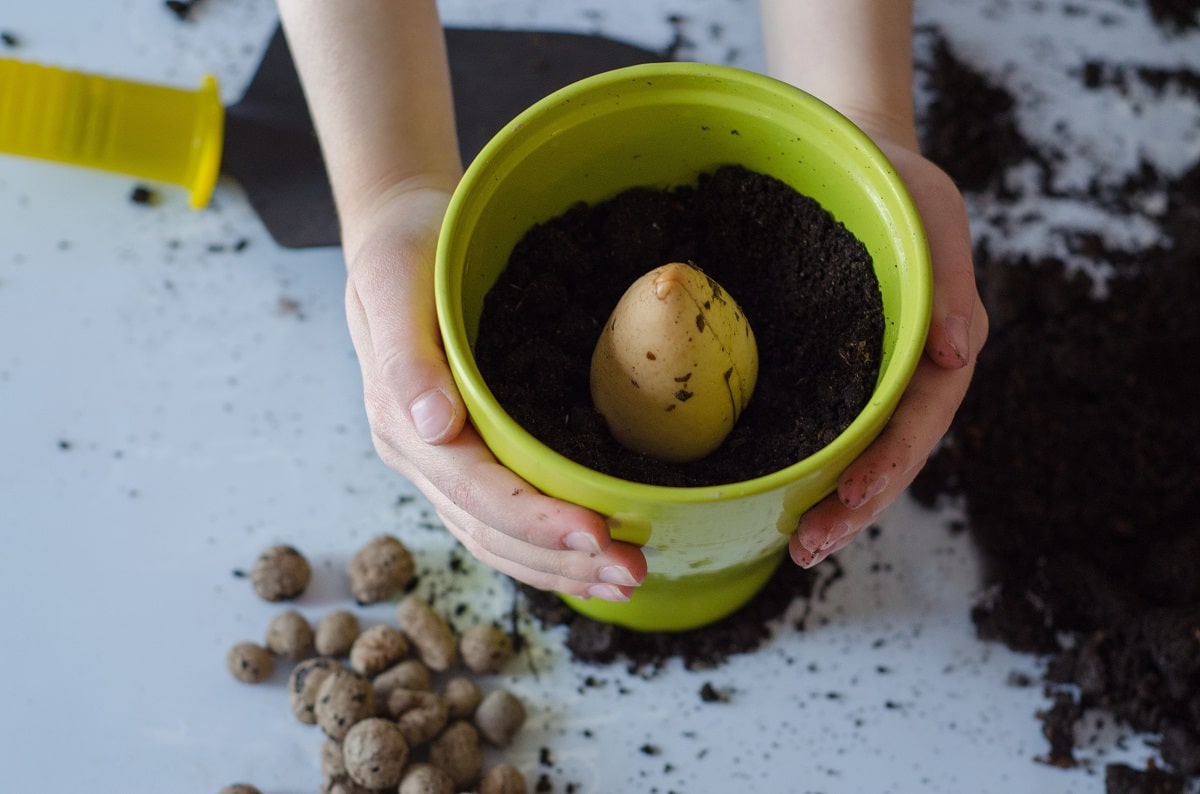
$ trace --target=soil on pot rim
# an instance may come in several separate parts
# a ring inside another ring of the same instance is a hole
[[[506,269],[486,298],[475,354],[482,376],[508,414],[547,446],[588,467],[629,480],[672,486],[700,486],[751,479],[785,468],[827,445],[852,422],[868,401],[878,376],[884,322],[881,297],[870,256],[860,242],[820,205],[775,179],[735,165],[702,175],[696,185],[663,190],[636,187],[600,204],[578,204],[562,215],[530,230],[514,249]],[[627,450],[614,440],[590,399],[589,376],[591,355],[604,323],[626,288],[643,273],[672,261],[694,263],[724,287],[743,308],[758,341],[760,364],[755,394],[729,437],[717,451],[696,462],[670,465]]]

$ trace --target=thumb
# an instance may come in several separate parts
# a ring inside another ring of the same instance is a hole
[[[436,386],[420,393],[409,405],[409,414],[416,434],[424,442],[434,445],[445,443],[456,438],[464,425],[466,411],[457,390],[448,390],[443,386]]]
[[[441,347],[438,330],[433,320],[415,326],[394,322],[395,312],[383,311],[373,316],[369,315],[362,296],[352,286],[349,291],[348,320],[363,376],[365,401],[369,420],[374,430],[391,444],[402,444],[401,439],[414,436],[425,444],[439,445],[453,441],[463,429],[467,418],[466,406],[455,384]],[[368,305],[377,301],[368,299]]]
[[[442,346],[433,297],[433,262],[438,226],[444,202],[438,201],[431,207],[422,204],[404,214],[409,223],[381,224],[382,232],[368,237],[348,261],[347,310],[351,333],[364,375],[369,414],[374,428],[393,441],[414,435],[426,444],[444,444],[456,439],[466,423],[467,410],[450,371]],[[410,428],[401,427],[406,417]]]

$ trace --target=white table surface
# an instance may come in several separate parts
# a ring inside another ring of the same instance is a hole
[[[166,189],[158,207],[130,202],[131,179],[0,156],[0,603],[6,605],[0,671],[0,790],[7,792],[213,792],[236,779],[254,782],[269,794],[316,791],[320,732],[291,718],[280,672],[264,686],[239,685],[224,670],[225,649],[243,639],[260,640],[267,621],[283,607],[263,603],[235,573],[273,542],[293,543],[314,561],[314,584],[296,606],[313,619],[350,602],[341,574],[346,558],[371,535],[391,531],[412,546],[425,572],[421,588],[465,609],[459,624],[505,617],[511,603],[511,584],[472,563],[464,575],[445,572],[454,545],[414,489],[375,459],[364,418],[357,367],[344,324],[342,263],[337,249],[290,251],[274,246],[234,183],[222,182],[209,209],[191,212],[181,191]],[[1081,754],[1085,768],[1062,772],[1034,761],[1047,748],[1033,713],[1047,704],[1039,685],[1015,686],[1013,674],[1039,678],[1039,661],[976,639],[967,611],[979,594],[979,571],[970,539],[947,529],[952,513],[930,513],[904,501],[883,517],[880,537],[856,543],[840,556],[846,575],[810,603],[798,603],[766,647],[703,673],[672,666],[653,678],[571,662],[560,631],[526,626],[534,648],[488,685],[506,685],[527,700],[531,719],[507,758],[560,792],[974,792],[978,794],[1102,792],[1103,763],[1120,758],[1142,764],[1154,751],[1120,730],[1099,728]],[[229,103],[238,98],[276,21],[267,0],[204,0],[185,24],[154,2],[6,3],[0,26],[20,38],[4,55],[188,87],[214,72]],[[665,47],[675,33],[667,13],[682,13],[691,57],[759,68],[763,60],[751,1],[586,3],[546,2],[443,2],[446,22],[600,31],[651,47]],[[1038,70],[1088,55],[1079,38],[1064,40],[1046,64],[1051,25],[1018,20],[1026,4],[965,0],[940,4],[945,24],[1014,85],[1048,85]],[[1119,2],[1099,2],[1147,41],[1149,26]],[[1164,158],[1196,156],[1196,135],[1185,126]],[[731,692],[729,703],[704,703],[698,694],[706,683]],[[1113,48],[1084,13],[1092,48]],[[1104,139],[1118,154],[1138,149],[1137,138]],[[390,620],[390,607],[360,610],[366,622]],[[1034,123],[1071,110],[1044,101]],[[1182,45],[1175,41],[1153,51],[1168,60]],[[1117,99],[1090,112],[1121,114]],[[1113,168],[1113,151],[1095,156]],[[810,608],[803,633],[793,625]]]

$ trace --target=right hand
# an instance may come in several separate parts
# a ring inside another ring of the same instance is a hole
[[[535,588],[623,602],[646,575],[646,560],[637,546],[612,540],[604,518],[593,511],[545,495],[498,462],[467,420],[466,408],[452,378],[441,343],[434,303],[434,261],[438,234],[450,196],[444,189],[421,186],[394,190],[355,218],[356,246],[347,252],[346,317],[363,376],[366,410],[376,450],[387,465],[410,480],[425,495],[449,531],[480,561]]]

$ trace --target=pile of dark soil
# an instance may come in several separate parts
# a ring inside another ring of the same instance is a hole
[[[775,179],[734,165],[701,176],[697,185],[664,190],[637,188],[593,206],[581,204],[528,232],[513,251],[508,266],[486,300],[475,354],[481,373],[503,408],[522,426],[554,450],[593,469],[631,480],[673,486],[700,486],[745,480],[779,470],[822,448],[847,427],[866,404],[877,379],[883,331],[882,299],[869,254],[859,241],[816,202]],[[754,396],[729,437],[716,452],[688,464],[667,464],[627,450],[615,442],[591,401],[589,383],[591,354],[605,321],[628,286],[645,272],[668,262],[692,262],[721,284],[743,308],[758,341],[760,365]]]
[[[1093,186],[1088,195],[1071,197],[1117,213],[1126,213],[1139,190],[1166,195],[1165,211],[1153,218],[1161,230],[1160,243],[1147,251],[1107,250],[1099,235],[1076,239],[1077,249],[1107,262],[1115,273],[1103,298],[1094,297],[1093,283],[1054,259],[1008,261],[981,247],[976,251],[976,271],[992,323],[992,335],[947,442],[914,486],[913,493],[930,504],[943,495],[964,496],[970,532],[984,553],[990,595],[972,611],[979,635],[1049,659],[1048,693],[1053,703],[1040,715],[1050,747],[1044,761],[1063,767],[1075,764],[1075,729],[1087,709],[1101,708],[1138,731],[1161,735],[1162,766],[1138,770],[1115,764],[1105,771],[1108,792],[1182,792],[1186,779],[1200,777],[1200,415],[1196,407],[1200,370],[1200,163],[1173,181],[1146,166],[1119,191]],[[926,121],[941,130],[927,139],[928,154],[973,190],[998,191],[1006,158],[979,158],[974,143],[996,130],[1020,137],[1012,116],[1012,98],[941,46],[931,81],[936,94]],[[1106,79],[1160,79],[1116,66],[1094,65],[1080,79],[1092,89]],[[1011,147],[1046,167],[1032,145],[1020,141]],[[1197,78],[1185,70],[1175,75],[1181,86]],[[1190,11],[1169,18],[1196,20],[1195,2]]]

